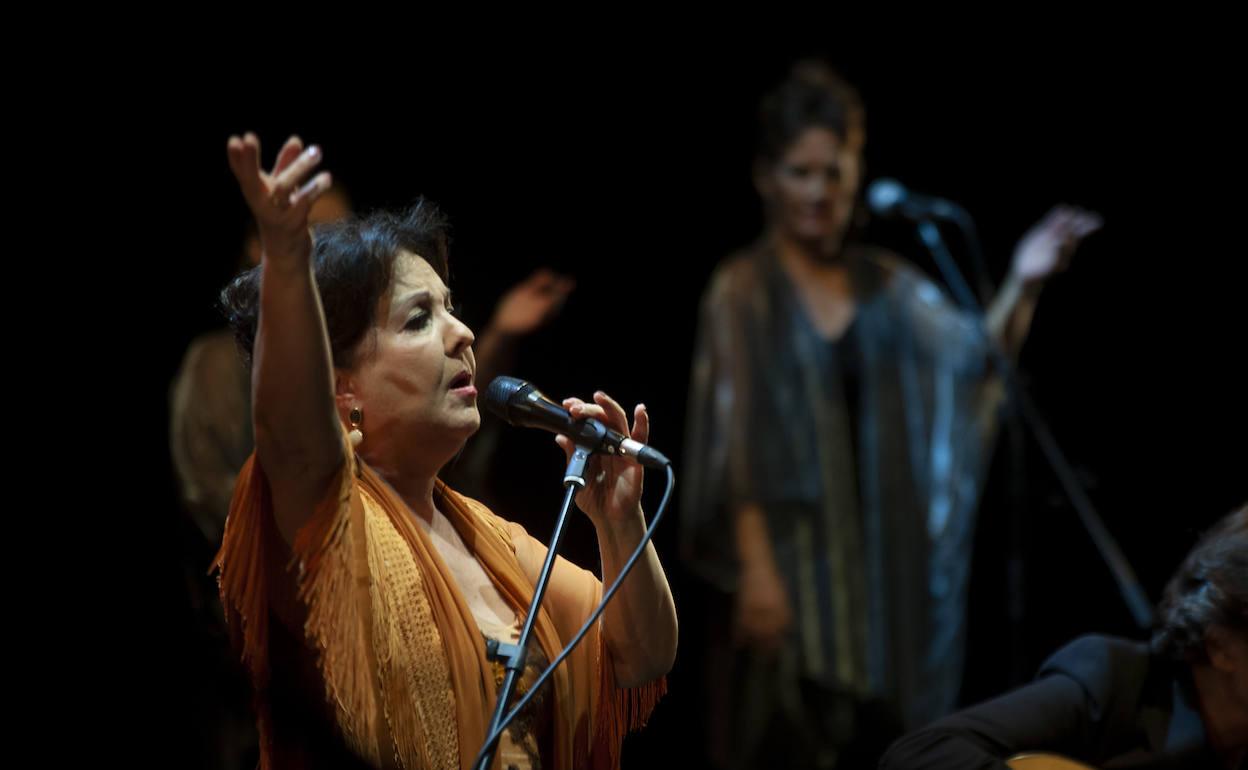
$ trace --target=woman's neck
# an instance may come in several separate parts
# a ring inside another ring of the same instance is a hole
[[[809,249],[781,238],[776,241],[777,256],[781,269],[788,277],[805,316],[813,325],[820,337],[829,341],[839,340],[852,323],[857,311],[857,304],[850,266],[839,252],[834,259],[817,259],[812,257]]]
[[[421,472],[398,468],[375,462],[369,462],[370,466],[383,478],[407,505],[413,513],[428,522],[432,522],[435,509],[434,500],[434,492],[436,488],[436,472],[425,471]]]
[[[777,251],[782,259],[792,262],[800,262],[813,268],[843,266],[845,262],[845,252],[841,239],[831,239],[823,241],[798,238],[782,229],[774,229],[771,238]]]
[[[437,444],[427,440],[420,443],[377,443],[366,445],[360,455],[379,476],[384,479],[415,514],[427,522],[432,522],[435,509],[434,498],[438,474],[463,446],[462,442]]]
[[[778,235],[774,241],[779,262],[794,284],[800,288],[815,289],[822,295],[847,299],[853,295],[850,274],[850,264],[844,252],[839,250],[833,252],[821,251],[814,245]]]

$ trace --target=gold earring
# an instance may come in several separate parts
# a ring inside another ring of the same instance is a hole
[[[350,424],[349,439],[353,447],[358,447],[362,442],[364,437],[360,427],[362,420],[362,410],[357,407],[352,409],[349,415]]]

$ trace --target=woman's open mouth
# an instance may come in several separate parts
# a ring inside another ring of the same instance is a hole
[[[465,370],[453,378],[448,386],[451,391],[465,395],[476,395],[476,390],[472,383],[472,376],[470,372]]]

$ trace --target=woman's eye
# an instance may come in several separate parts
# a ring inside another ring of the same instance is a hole
[[[429,314],[422,312],[411,317],[404,326],[404,330],[418,330],[424,328],[429,323]]]

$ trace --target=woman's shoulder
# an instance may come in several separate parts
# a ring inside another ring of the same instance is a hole
[[[766,246],[759,241],[748,246],[735,250],[720,260],[712,271],[708,287],[708,296],[730,291],[739,292],[742,288],[755,285],[762,274],[761,266],[765,256]]]
[[[933,303],[942,303],[945,299],[944,294],[933,279],[916,265],[899,254],[886,248],[869,244],[852,243],[845,246],[845,256],[858,267],[857,279],[874,283],[876,289],[887,289],[890,294],[908,297],[913,297]]]

